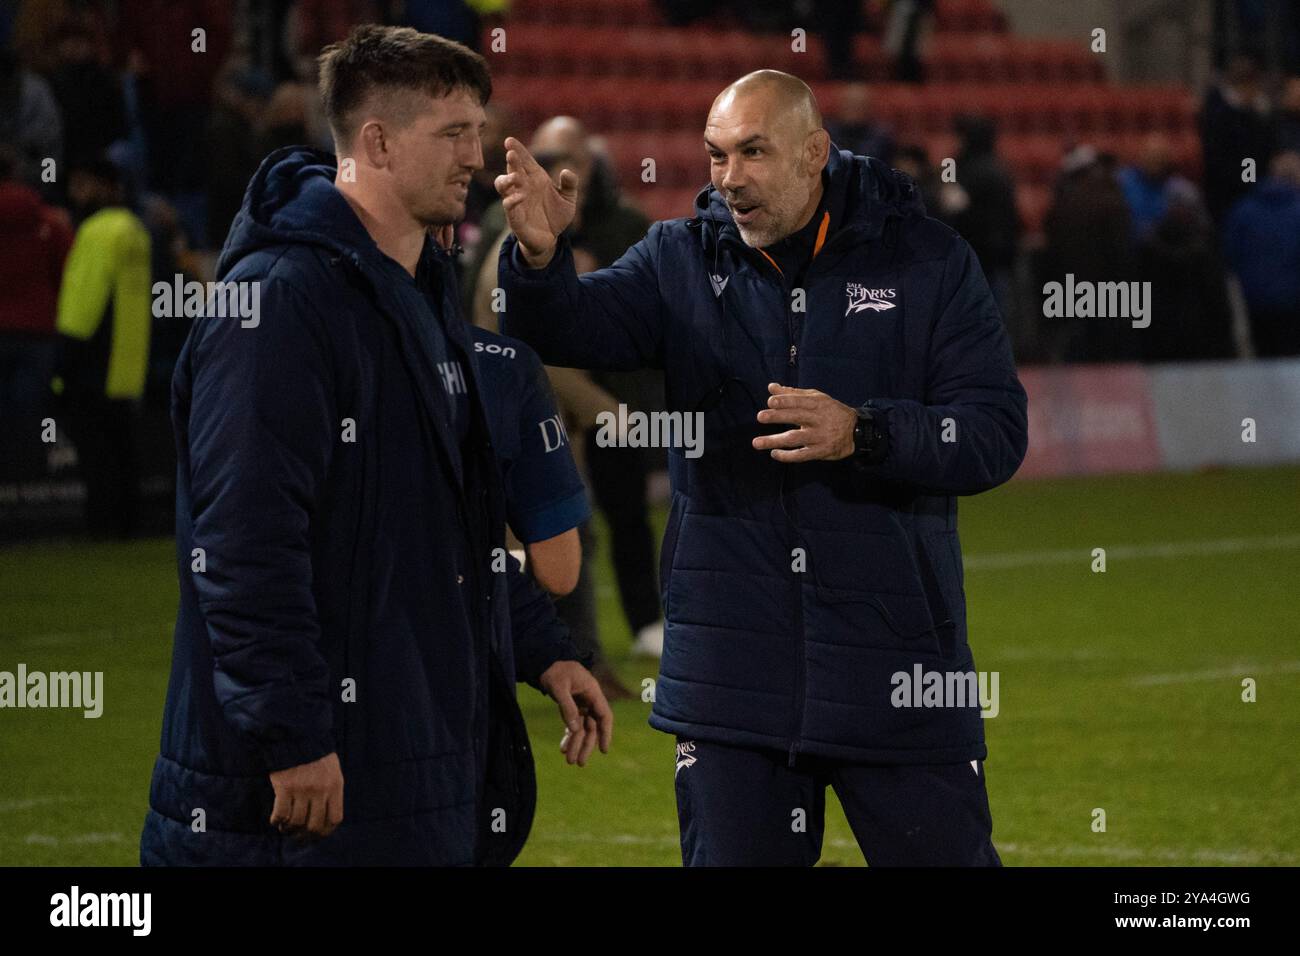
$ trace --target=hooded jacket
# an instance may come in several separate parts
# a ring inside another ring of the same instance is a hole
[[[534,683],[555,660],[578,658],[550,601],[503,551],[504,497],[481,400],[469,327],[457,318],[452,260],[429,240],[415,279],[380,251],[335,186],[332,155],[291,147],[268,156],[252,180],[219,260],[218,280],[258,286],[259,317],[219,317],[213,302],[195,322],[174,372],[172,413],[178,454],[177,547],[180,595],[170,682],[140,853],[145,864],[461,864],[510,862],[531,825],[535,792],[531,755],[514,694],[515,677]],[[345,780],[344,823],[328,838],[304,845],[281,835],[267,824],[274,800],[268,773],[318,759],[337,751]],[[447,358],[463,366],[469,420],[463,443],[452,424],[451,401],[430,349],[439,335]]]
[[[611,267],[577,277],[565,242],[544,270],[526,269],[513,237],[503,246],[498,274],[507,299],[503,330],[532,344],[546,363],[603,369],[664,368],[670,411],[703,416],[703,454],[689,456],[679,440],[669,453],[672,501],[660,558],[666,640],[650,723],[658,729],[691,738],[851,760],[930,764],[983,758],[986,753],[977,695],[955,706],[926,706],[917,681],[967,681],[975,668],[967,641],[956,496],[984,491],[1012,477],[1026,451],[1026,403],[1001,318],[975,256],[956,232],[926,216],[911,180],[881,163],[832,148],[825,174],[827,227],[799,288],[793,288],[769,258],[743,244],[723,198],[711,187],[700,192],[693,218],[660,222]],[[870,405],[888,436],[889,455],[877,465],[851,459],[783,465],[750,445],[762,428],[754,417],[766,404],[768,382],[819,389],[849,406]]]

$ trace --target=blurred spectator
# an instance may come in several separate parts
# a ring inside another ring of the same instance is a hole
[[[727,24],[726,28],[736,28],[757,33],[787,33],[796,27],[819,36],[825,56],[827,77],[833,80],[847,81],[860,78],[854,60],[854,39],[863,29],[861,4],[852,0],[806,0],[793,4],[785,0],[655,0],[665,21],[672,26],[682,27],[701,20]]]
[[[344,39],[353,28],[362,23],[381,23],[386,21],[382,15],[384,4],[376,0],[296,0],[291,9],[285,27],[290,48],[294,51],[295,59],[314,62],[325,46]],[[295,67],[297,75],[307,75],[300,67]]]
[[[197,253],[189,247],[176,210],[159,195],[153,193],[142,202],[141,218],[149,234],[152,281],[173,284],[178,273],[186,280],[209,281],[214,278],[216,254]],[[170,406],[172,377],[176,362],[195,317],[175,313],[153,317],[149,345],[148,370],[143,398],[146,406],[166,411]]]
[[[128,537],[135,531],[138,514],[137,412],[146,379],[151,323],[150,239],[144,225],[124,204],[120,172],[105,158],[69,170],[69,196],[80,221],[66,264],[58,300],[57,329],[63,338],[58,373],[62,387],[59,420],[75,445],[87,495],[86,510],[88,529],[96,536]]]
[[[54,65],[48,76],[52,91],[59,105],[63,125],[65,162],[69,167],[83,163],[103,154],[111,145],[128,134],[123,91],[117,75],[99,60],[97,52],[107,41],[96,33],[93,19],[75,18],[67,21],[58,36]]]
[[[650,528],[647,498],[649,471],[664,465],[662,453],[654,450],[599,447],[595,421],[584,422],[587,462],[593,496],[609,527],[611,554],[623,609],[635,642],[633,651],[657,657],[663,641],[654,539]],[[598,163],[584,127],[571,117],[556,117],[538,127],[530,147],[538,162],[549,169],[571,168],[579,177],[578,214],[569,230],[573,247],[590,252],[598,269],[612,264],[647,233],[650,223],[638,209],[623,200],[605,163]],[[593,380],[631,410],[649,413],[664,409],[662,373],[648,371],[592,373]]]
[[[118,31],[118,60],[132,73],[147,141],[150,186],[166,195],[176,204],[192,240],[200,242],[207,236],[204,221],[204,163],[201,152],[212,96],[213,83],[231,48],[234,6],[224,0],[120,0]]]
[[[306,88],[308,84],[295,81],[287,81],[278,85],[265,105],[260,120],[260,131],[257,138],[257,151],[264,157],[277,149],[287,146],[308,144],[311,138],[308,128],[308,103],[309,93]]]
[[[599,448],[594,441],[596,416],[605,411],[616,413],[620,402],[647,412],[663,409],[662,377],[657,373],[600,373],[548,367],[547,371],[573,441],[574,456],[591,483],[593,496],[609,522],[612,556],[625,614],[635,639],[634,651],[656,656],[663,642],[654,543],[648,520],[648,472],[661,465],[648,450]],[[562,168],[572,169],[579,177],[578,213],[569,233],[579,271],[592,271],[612,263],[647,232],[649,221],[621,197],[604,156],[595,151],[582,125],[570,117],[556,117],[539,127],[530,146],[537,160],[556,177]],[[556,604],[580,648],[598,656],[593,670],[611,700],[630,696],[603,659],[596,625],[594,585],[589,569],[595,541],[589,526],[579,529],[585,557],[577,588]],[[483,249],[474,291],[472,313],[477,324],[495,330],[500,319],[492,307],[492,292],[496,284],[498,250],[505,235],[503,210],[498,202],[483,215]]]
[[[0,142],[8,143],[17,152],[16,179],[39,191],[46,200],[55,198],[59,192],[57,180],[63,173],[63,130],[58,104],[46,80],[21,66],[12,51],[0,49]],[[53,160],[53,178],[43,175],[47,160]]]
[[[1257,356],[1265,357],[1300,354],[1300,153],[1290,151],[1277,154],[1270,165],[1268,178],[1233,207],[1225,222],[1223,241],[1227,261],[1239,279],[1249,309],[1252,338]]]
[[[1300,76],[1292,76],[1286,80],[1279,101],[1275,145],[1277,151],[1300,152]]]
[[[434,33],[461,43],[480,53],[481,37],[487,18],[495,23],[499,17],[508,11],[510,0],[419,0],[408,0],[399,6],[394,22],[425,32]]]
[[[12,46],[15,21],[17,17],[21,0],[0,0],[0,48],[8,48]]]
[[[1235,356],[1231,310],[1224,267],[1209,218],[1197,197],[1175,194],[1140,246],[1138,254],[1138,279],[1151,281],[1151,325],[1137,334],[1141,360],[1150,362],[1225,359]]]
[[[1117,179],[1114,159],[1082,145],[1067,156],[1052,205],[1044,223],[1045,243],[1039,260],[1037,286],[1039,291],[1048,281],[1065,283],[1067,274],[1072,274],[1076,281],[1105,282],[1131,281],[1135,276],[1128,205]],[[1121,320],[1086,318],[1041,318],[1040,336],[1050,361],[1093,362],[1135,357],[1137,348],[1128,332],[1130,324]]]
[[[907,144],[898,148],[895,154],[893,163],[894,167],[908,175],[918,185],[928,215],[935,218],[946,221],[941,208],[940,197],[943,186],[937,168],[932,165],[927,150],[921,145]]]
[[[886,125],[872,121],[870,91],[865,83],[855,82],[846,86],[841,93],[835,117],[826,123],[826,128],[836,146],[859,155],[875,157],[888,165],[894,166],[895,141]]]
[[[219,75],[214,92],[214,101],[205,136],[207,207],[207,245],[211,248],[221,248],[233,220],[241,206],[246,186],[265,154],[258,136],[258,125],[265,113],[272,86],[269,77],[258,70],[232,65]]]
[[[1162,132],[1148,134],[1143,143],[1136,163],[1120,170],[1119,181],[1128,204],[1135,240],[1145,241],[1164,217],[1174,202],[1194,207],[1200,207],[1199,195],[1191,182],[1175,173],[1168,137]]]
[[[105,66],[111,61],[111,45],[108,41],[109,17],[103,0],[21,0],[13,25],[12,48],[25,68],[45,75],[57,65],[59,34],[70,21],[85,25],[95,39],[93,59]]]
[[[17,157],[12,149],[0,145],[0,406],[6,415],[32,414],[42,409],[49,396],[56,355],[55,321],[57,299],[64,262],[73,241],[72,227],[65,212],[45,205],[36,191],[14,179]]]
[[[1008,169],[996,152],[996,127],[991,119],[967,115],[957,117],[954,126],[960,142],[956,163],[956,183],[965,197],[964,202],[946,201],[945,219],[970,244],[977,256],[998,302],[1005,314],[1009,304],[1011,275],[1016,258],[1021,230],[1014,182]]]
[[[862,29],[861,4],[844,0],[812,0],[813,26],[821,37],[826,60],[828,78],[832,80],[845,81],[858,79],[859,74],[854,61],[854,39]],[[796,25],[802,17],[801,11],[792,18]]]
[[[923,83],[925,76],[922,48],[933,23],[934,0],[890,0],[882,46],[892,63],[892,76],[895,81],[907,83]]]
[[[1229,207],[1254,184],[1243,180],[1243,160],[1252,158],[1261,176],[1273,149],[1273,129],[1270,103],[1257,64],[1249,56],[1238,56],[1232,61],[1222,79],[1207,91],[1200,116],[1205,199],[1210,213],[1216,222],[1221,222]]]

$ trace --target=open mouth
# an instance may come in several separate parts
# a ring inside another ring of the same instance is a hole
[[[745,225],[752,221],[761,207],[761,205],[740,203],[731,205],[731,209],[734,221],[738,224]]]

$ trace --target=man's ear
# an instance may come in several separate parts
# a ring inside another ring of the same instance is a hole
[[[807,143],[807,155],[811,172],[819,175],[828,163],[831,140],[828,132],[822,127],[810,133]]]
[[[384,168],[389,164],[390,155],[388,149],[387,134],[382,123],[376,120],[370,120],[364,124],[358,134],[358,140],[360,148],[370,166]]]

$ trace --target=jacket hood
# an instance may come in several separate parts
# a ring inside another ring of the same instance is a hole
[[[843,230],[853,230],[867,239],[879,236],[890,217],[925,216],[925,208],[918,188],[909,175],[893,169],[874,157],[859,156],[832,144],[826,168],[828,209],[832,215],[828,242]],[[730,238],[741,241],[729,209],[720,192],[710,184],[699,192],[694,203],[696,215],[689,223],[701,225],[701,240],[710,249],[714,241]]]
[[[218,261],[217,278],[221,279],[244,257],[259,249],[275,245],[307,243],[325,248],[333,255],[346,256],[359,266],[362,260],[382,255],[371,237],[333,182],[338,165],[332,154],[306,146],[289,146],[274,151],[264,159],[249,183],[239,212],[234,220]]]

